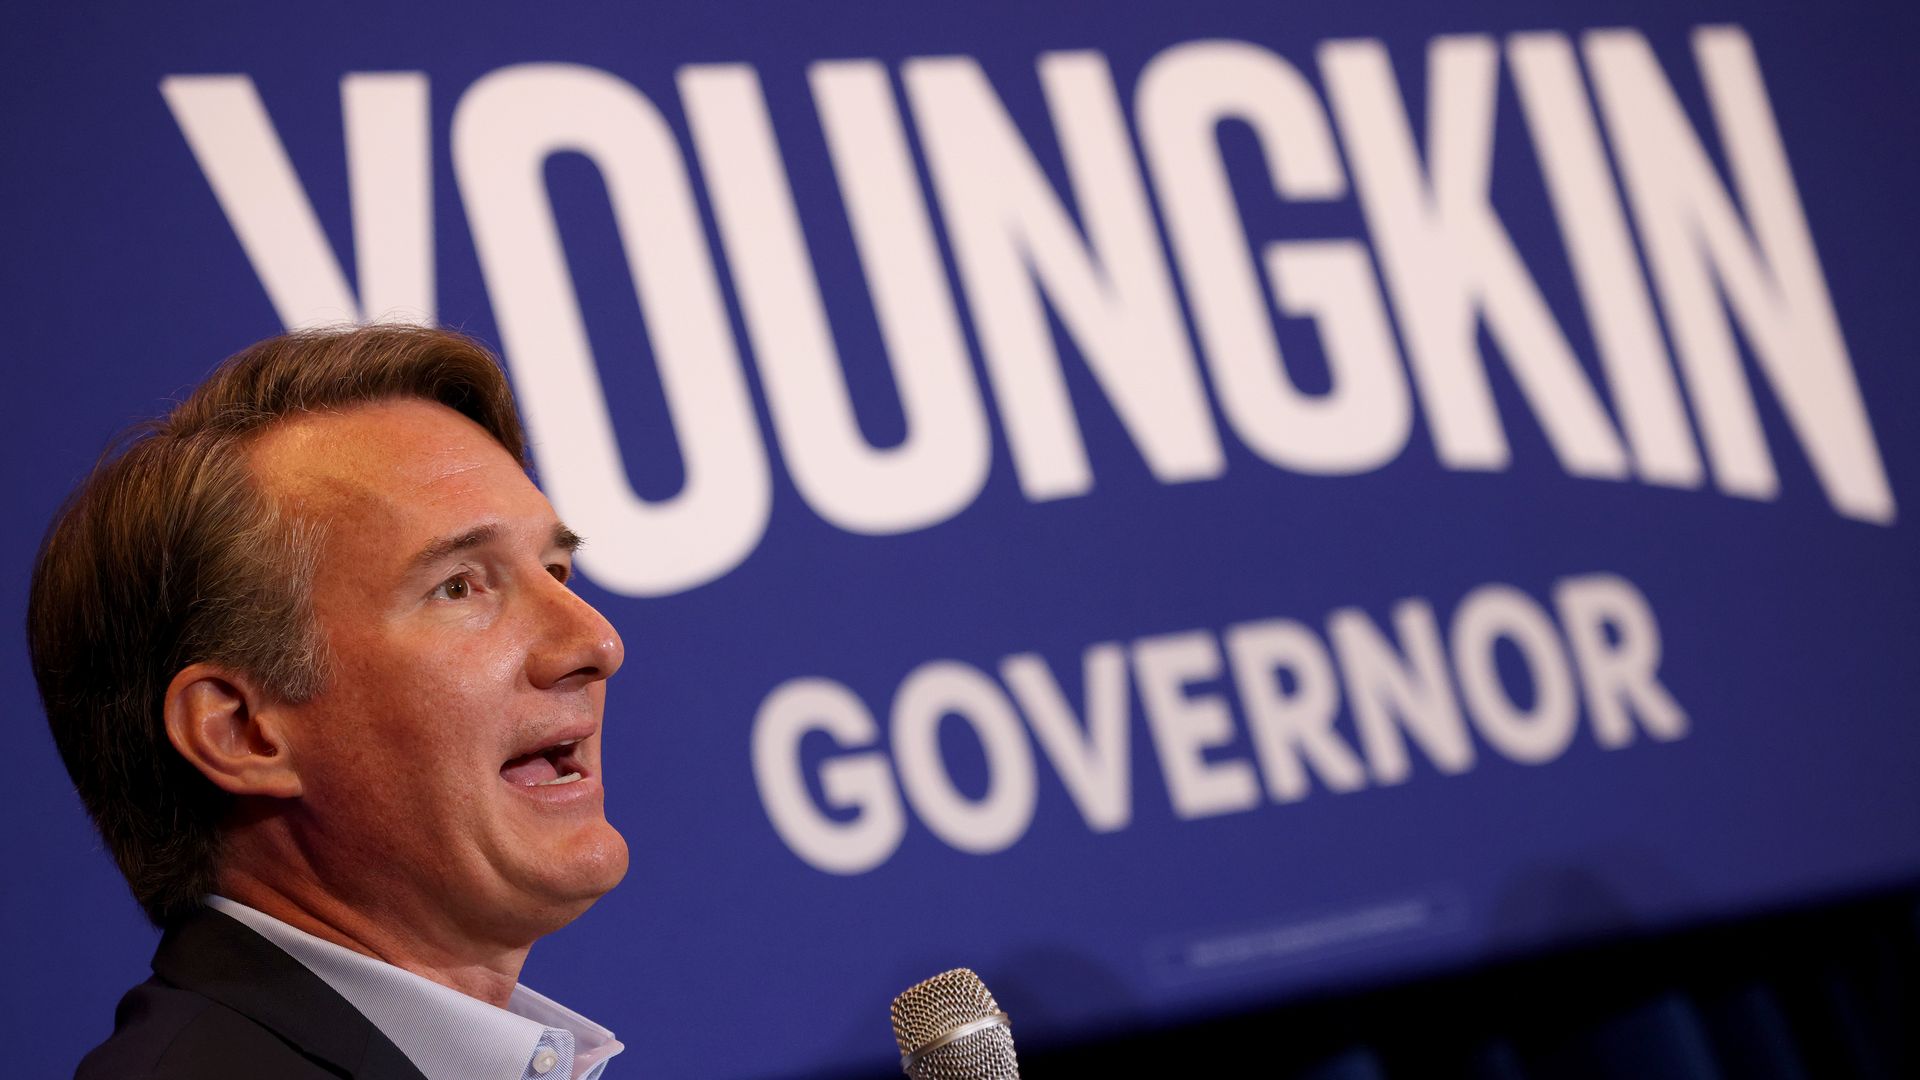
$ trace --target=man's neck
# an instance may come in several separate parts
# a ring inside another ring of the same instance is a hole
[[[402,913],[343,903],[323,890],[290,888],[270,883],[231,865],[220,876],[219,893],[316,937],[408,971],[500,1008],[506,1008],[531,945],[485,946],[466,941],[452,947],[439,935],[420,932],[419,920],[406,919]]]

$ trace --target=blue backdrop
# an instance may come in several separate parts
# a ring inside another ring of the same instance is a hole
[[[608,811],[635,851],[628,881],[533,955],[525,981],[607,1023],[660,1075],[745,1076],[888,1067],[887,999],[910,982],[959,963],[981,970],[1028,1042],[1050,1042],[1913,879],[1920,867],[1919,588],[1911,516],[1920,502],[1920,379],[1909,338],[1916,263],[1915,16],[1897,6],[1583,2],[1549,17],[1501,3],[1285,5],[1209,2],[1163,5],[691,5],[286,10],[119,5],[16,13],[2,53],[7,359],[5,602],[19,614],[40,530],[109,437],[257,337],[339,318],[437,318],[501,347],[528,416],[543,485],[591,542],[582,589],[623,632],[629,656],[607,708]],[[9,1043],[63,1064],[105,1035],[117,994],[141,978],[153,941],[81,813],[46,733],[16,630],[0,663],[16,758],[5,833]]]

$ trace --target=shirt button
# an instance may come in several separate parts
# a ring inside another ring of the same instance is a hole
[[[532,1068],[535,1073],[543,1076],[552,1071],[558,1063],[558,1056],[552,1049],[540,1049],[532,1061]]]

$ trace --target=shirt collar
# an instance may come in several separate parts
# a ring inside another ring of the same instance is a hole
[[[203,903],[245,924],[306,966],[363,1014],[431,1080],[521,1080],[548,1030],[571,1033],[574,1048],[573,1080],[597,1080],[607,1060],[625,1048],[606,1028],[522,985],[516,985],[505,1010],[405,970],[309,934],[243,904],[218,896],[207,896]],[[545,1080],[568,1080],[554,1074]]]

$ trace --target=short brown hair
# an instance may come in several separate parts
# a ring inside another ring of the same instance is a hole
[[[116,441],[56,515],[35,559],[28,610],[28,638],[34,672],[55,742],[81,799],[139,902],[156,925],[167,925],[215,887],[222,825],[234,802],[173,750],[164,727],[164,695],[174,675],[195,662],[219,663],[247,673],[281,701],[307,701],[326,684],[325,646],[308,600],[321,522],[297,522],[255,484],[246,459],[253,437],[284,418],[390,398],[415,397],[443,404],[475,420],[524,465],[524,435],[508,384],[494,356],[471,338],[442,329],[385,325],[292,333],[263,341],[231,357],[163,418],[133,428]]]

